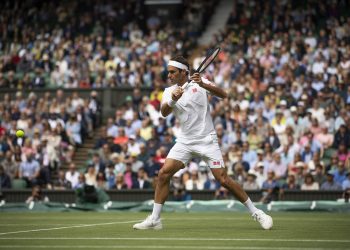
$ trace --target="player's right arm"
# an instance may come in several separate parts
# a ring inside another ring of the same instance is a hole
[[[166,117],[167,116],[172,112],[173,108],[178,100],[182,95],[184,92],[182,88],[178,87],[177,86],[170,94],[170,91],[165,91],[163,95],[161,107],[161,112],[162,116]]]

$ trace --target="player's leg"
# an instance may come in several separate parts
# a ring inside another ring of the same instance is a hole
[[[211,168],[212,173],[216,180],[220,182],[221,185],[227,189],[242,203],[246,202],[249,198],[247,194],[240,185],[227,175],[227,171],[226,168],[220,167],[222,168]]]
[[[248,208],[252,215],[254,219],[258,221],[264,229],[270,229],[273,224],[272,218],[264,213],[263,211],[256,208],[250,199],[247,194],[240,185],[227,175],[227,171],[225,167],[220,148],[217,141],[216,135],[211,135],[212,140],[202,145],[199,145],[197,150],[202,153],[203,158],[207,163],[211,170],[215,178],[219,181],[222,186],[226,188],[242,203]]]
[[[153,209],[152,214],[146,218],[143,222],[135,224],[133,227],[135,229],[162,229],[162,223],[161,225],[160,215],[162,207],[166,200],[168,196],[169,192],[169,186],[171,177],[178,171],[184,167],[186,162],[188,162],[191,157],[191,153],[189,149],[184,145],[180,143],[176,143],[169,153],[163,167],[161,169],[158,174],[158,178],[156,187],[155,191],[155,195]]]
[[[253,218],[260,223],[261,227],[265,229],[271,229],[273,224],[272,218],[268,215],[263,212],[263,211],[256,208],[242,187],[236,182],[230,178],[227,174],[226,168],[220,167],[222,168],[211,168],[211,170],[216,180],[218,180],[222,186],[226,188],[242,203],[248,208],[251,213]]]
[[[154,202],[160,204],[164,204],[168,196],[169,192],[169,186],[171,177],[177,172],[181,169],[184,168],[184,163],[178,160],[167,158],[165,161],[164,165],[160,170],[158,174],[158,178],[156,187],[155,191],[155,195]]]

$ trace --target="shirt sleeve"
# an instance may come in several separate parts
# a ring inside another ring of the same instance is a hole
[[[162,106],[165,102],[166,104],[171,98],[171,93],[170,88],[166,88],[163,93],[161,103]]]

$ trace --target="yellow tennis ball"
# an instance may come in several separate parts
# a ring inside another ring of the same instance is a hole
[[[23,130],[17,130],[16,132],[16,136],[19,137],[23,137],[25,133],[24,132]]]

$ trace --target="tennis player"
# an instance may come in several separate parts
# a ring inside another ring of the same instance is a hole
[[[176,172],[183,168],[194,157],[201,157],[211,169],[213,176],[241,202],[245,205],[252,215],[253,219],[259,222],[263,229],[270,229],[273,224],[272,218],[261,210],[257,209],[241,186],[230,178],[227,174],[216,134],[210,112],[207,93],[222,98],[227,98],[227,93],[208,80],[201,77],[197,72],[190,77],[191,82],[183,89],[182,86],[189,80],[189,64],[185,58],[181,56],[176,56],[169,61],[168,66],[168,77],[173,85],[165,89],[162,99],[161,106],[161,112],[164,117],[168,116],[172,112],[179,121],[181,129],[181,133],[178,137],[176,143],[168,154],[164,165],[159,172],[157,185],[155,191],[153,211],[144,221],[133,226],[134,229],[162,229],[162,223],[160,217],[162,207],[168,196],[170,179]]]

